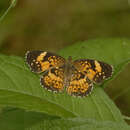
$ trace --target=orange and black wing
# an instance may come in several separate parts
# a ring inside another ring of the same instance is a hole
[[[54,91],[57,92],[62,92],[64,88],[64,68],[62,67],[55,67],[57,68],[53,68],[49,70],[46,72],[45,73],[41,78],[41,85],[48,90]]]
[[[36,73],[40,73],[45,71],[49,69],[54,67],[58,67],[62,66],[65,62],[65,59],[62,57],[55,54],[49,52],[39,51],[28,51],[26,54],[26,61],[30,68],[32,69],[30,70]]]
[[[73,62],[73,64],[76,68],[76,69],[84,74],[88,77],[88,79],[96,83],[101,83],[103,80],[108,78],[111,77],[113,71],[113,67],[110,65],[106,63],[100,61],[87,59],[80,59],[82,60],[77,60]]]
[[[80,97],[86,96],[92,91],[93,85],[91,81],[82,73],[78,71],[75,69],[70,80],[69,86],[67,88],[67,93],[74,96],[82,96]]]

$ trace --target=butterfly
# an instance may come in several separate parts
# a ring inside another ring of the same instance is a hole
[[[56,92],[62,92],[65,90],[70,95],[75,96],[79,96],[83,97],[88,95],[92,90],[93,86],[93,84],[101,83],[102,81],[111,77],[113,71],[113,67],[110,65],[106,63],[100,61],[89,59],[79,59],[74,61],[73,62],[72,57],[68,57],[67,61],[65,58],[64,58],[56,54],[49,52],[47,52],[38,50],[36,51],[28,51],[26,54],[26,61],[30,68],[32,72],[37,73],[43,73],[40,79],[41,85],[48,90]]]

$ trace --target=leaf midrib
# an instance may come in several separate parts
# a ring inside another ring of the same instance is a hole
[[[0,90],[4,91],[9,92],[17,93],[18,95],[22,94],[20,95],[30,96],[30,97],[39,99],[43,101],[43,102],[47,102],[51,104],[53,104],[67,112],[71,114],[72,116],[69,117],[77,117],[76,114],[73,113],[73,112],[66,109],[62,106],[58,104],[52,102],[52,101],[44,99],[38,96],[34,96],[28,93],[21,92],[12,90],[2,89],[0,87]],[[43,112],[41,111],[35,111],[38,112]],[[14,95],[13,94],[13,96],[14,96]],[[1,98],[1,97],[0,96],[0,98]],[[34,109],[33,110],[34,112]]]

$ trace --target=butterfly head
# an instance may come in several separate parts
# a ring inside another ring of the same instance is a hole
[[[68,58],[68,63],[72,63],[72,57],[70,55]]]

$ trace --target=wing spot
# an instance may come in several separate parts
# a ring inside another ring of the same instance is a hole
[[[37,61],[40,61],[41,62],[45,56],[46,56],[47,52],[44,52],[42,53],[38,56]]]
[[[31,66],[35,65],[33,64],[35,63],[31,63]]]
[[[102,69],[99,62],[95,60],[94,63],[95,61],[95,67],[96,65],[95,69],[98,71],[96,72],[101,72],[102,70]]]
[[[37,66],[40,67],[39,63]]]
[[[101,71],[99,74],[100,75],[102,75]],[[98,77],[99,77],[99,76],[98,75]]]
[[[105,79],[105,76],[103,76],[103,79]]]

